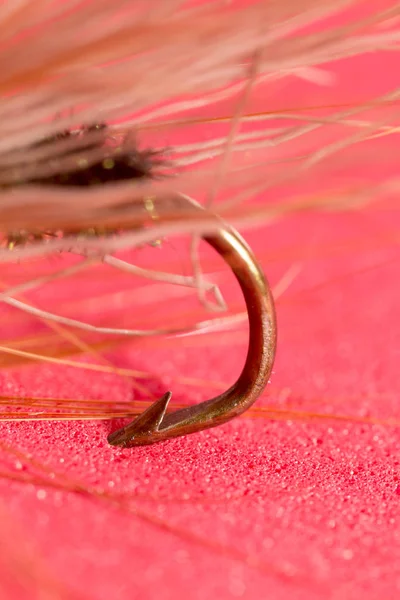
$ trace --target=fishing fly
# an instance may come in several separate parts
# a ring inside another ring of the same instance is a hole
[[[249,345],[245,365],[235,384],[218,396],[202,403],[166,414],[171,395],[169,391],[129,424],[108,436],[108,442],[114,446],[128,447],[151,444],[175,437],[182,436],[220,425],[243,413],[257,400],[268,382],[273,367],[276,345],[276,322],[273,299],[267,280],[253,253],[241,236],[232,228],[222,223],[220,229],[212,235],[205,235],[203,239],[223,258],[234,274],[242,290],[247,309],[249,324]],[[134,180],[139,181],[158,177],[163,164],[162,152],[150,150],[126,149],[121,145],[111,149],[107,145],[108,130],[106,124],[95,124],[78,129],[74,132],[66,131],[40,141],[33,147],[38,148],[57,142],[79,141],[79,153],[100,150],[99,159],[86,163],[81,160],[67,170],[20,180],[15,185],[34,185],[60,187],[92,187],[109,183]],[[7,233],[5,242],[10,250],[27,242],[74,233],[88,236],[118,234],[119,229],[92,226],[79,232],[43,230],[32,231],[20,230]],[[201,213],[202,207],[179,195],[179,200],[187,210]],[[156,200],[143,198],[143,205],[153,219],[156,210]],[[65,159],[71,151],[68,147],[61,156]]]

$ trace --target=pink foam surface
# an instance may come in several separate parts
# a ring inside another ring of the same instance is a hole
[[[17,544],[35,549],[34,557],[60,584],[65,597],[162,599],[179,598],[393,598],[400,585],[398,508],[400,500],[399,462],[400,438],[397,426],[365,423],[361,420],[396,418],[398,411],[398,349],[400,341],[398,247],[381,243],[374,249],[338,257],[310,260],[291,291],[278,302],[280,337],[278,357],[268,394],[260,403],[285,410],[340,415],[344,420],[300,418],[290,413],[283,421],[243,418],[216,429],[151,447],[123,450],[107,446],[108,423],[2,423],[1,442],[24,451],[23,457],[4,452],[3,466],[16,475],[44,476],[41,470],[29,463],[29,456],[49,469],[41,484],[0,481],[6,519],[11,518],[22,537]],[[161,390],[182,373],[230,383],[245,353],[245,335],[238,343],[183,349],[177,341],[175,349],[127,349],[119,355],[126,364],[154,372],[154,390]],[[2,373],[2,389],[8,394],[122,399],[132,395],[128,383],[115,376],[44,365],[19,372]],[[309,247],[312,230],[326,240],[334,228],[334,240],[349,239],[357,216],[311,218],[283,223],[270,232],[276,252],[281,238],[281,251]],[[186,393],[176,384],[177,400],[205,399],[207,391]],[[249,237],[259,251],[266,237],[254,234]],[[382,229],[365,217],[371,228],[370,243]],[[82,485],[97,492],[93,495],[81,489]],[[270,272],[279,271],[276,261]],[[31,594],[20,590],[21,598]]]

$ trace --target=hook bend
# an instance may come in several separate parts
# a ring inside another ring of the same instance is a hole
[[[267,281],[253,253],[241,236],[233,229],[224,225],[216,234],[204,236],[204,240],[220,254],[233,272],[241,287],[245,299],[249,322],[249,345],[245,365],[236,383],[219,396],[204,402],[166,414],[167,407],[172,395],[169,391],[126,426],[108,435],[108,442],[114,446],[128,447],[151,444],[172,438],[181,436],[217,426],[226,422],[246,411],[258,398],[268,382],[272,370],[276,347],[276,322],[273,298]]]

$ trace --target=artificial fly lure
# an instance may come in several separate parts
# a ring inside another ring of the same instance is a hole
[[[269,379],[274,361],[276,345],[276,323],[273,299],[268,283],[253,253],[238,233],[223,223],[221,227],[214,235],[207,235],[202,238],[219,253],[233,272],[241,287],[245,299],[249,322],[249,346],[245,365],[235,384],[222,394],[210,400],[167,414],[167,409],[172,393],[168,392],[126,426],[110,434],[107,439],[111,445],[125,447],[150,444],[217,426],[228,421],[246,411],[262,393]],[[24,185],[88,187],[114,182],[155,178],[158,166],[163,163],[158,151],[125,150],[121,147],[111,150],[106,147],[107,127],[103,124],[96,124],[72,132],[66,131],[38,142],[33,148],[39,148],[55,141],[69,140],[74,136],[79,136],[80,150],[104,149],[101,159],[90,164],[80,163],[71,169],[41,177],[33,177],[15,182],[14,185]],[[5,241],[10,250],[19,245],[66,233],[46,230],[33,232],[24,230],[7,233]],[[78,233],[86,236],[115,234],[119,231],[92,228]],[[180,201],[187,203],[189,210],[202,211],[200,207],[181,196]],[[95,141],[90,136],[94,133],[99,136]],[[149,208],[144,197],[144,206]]]

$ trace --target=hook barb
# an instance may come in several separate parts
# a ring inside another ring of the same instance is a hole
[[[273,298],[267,281],[250,248],[237,232],[226,225],[215,234],[204,236],[204,240],[214,248],[231,268],[241,287],[246,303],[249,321],[249,346],[245,365],[236,383],[216,398],[166,414],[167,407],[171,397],[171,391],[167,393],[125,427],[108,435],[108,442],[114,446],[128,447],[153,444],[168,439],[185,435],[220,425],[245,412],[258,398],[267,384],[273,367],[276,345],[276,322]]]
[[[126,440],[137,438],[154,434],[158,432],[162,421],[165,415],[167,407],[172,396],[172,392],[168,392],[156,401],[132,422],[127,426],[110,434],[108,437],[108,442],[112,445],[117,446],[122,445],[126,446]]]

